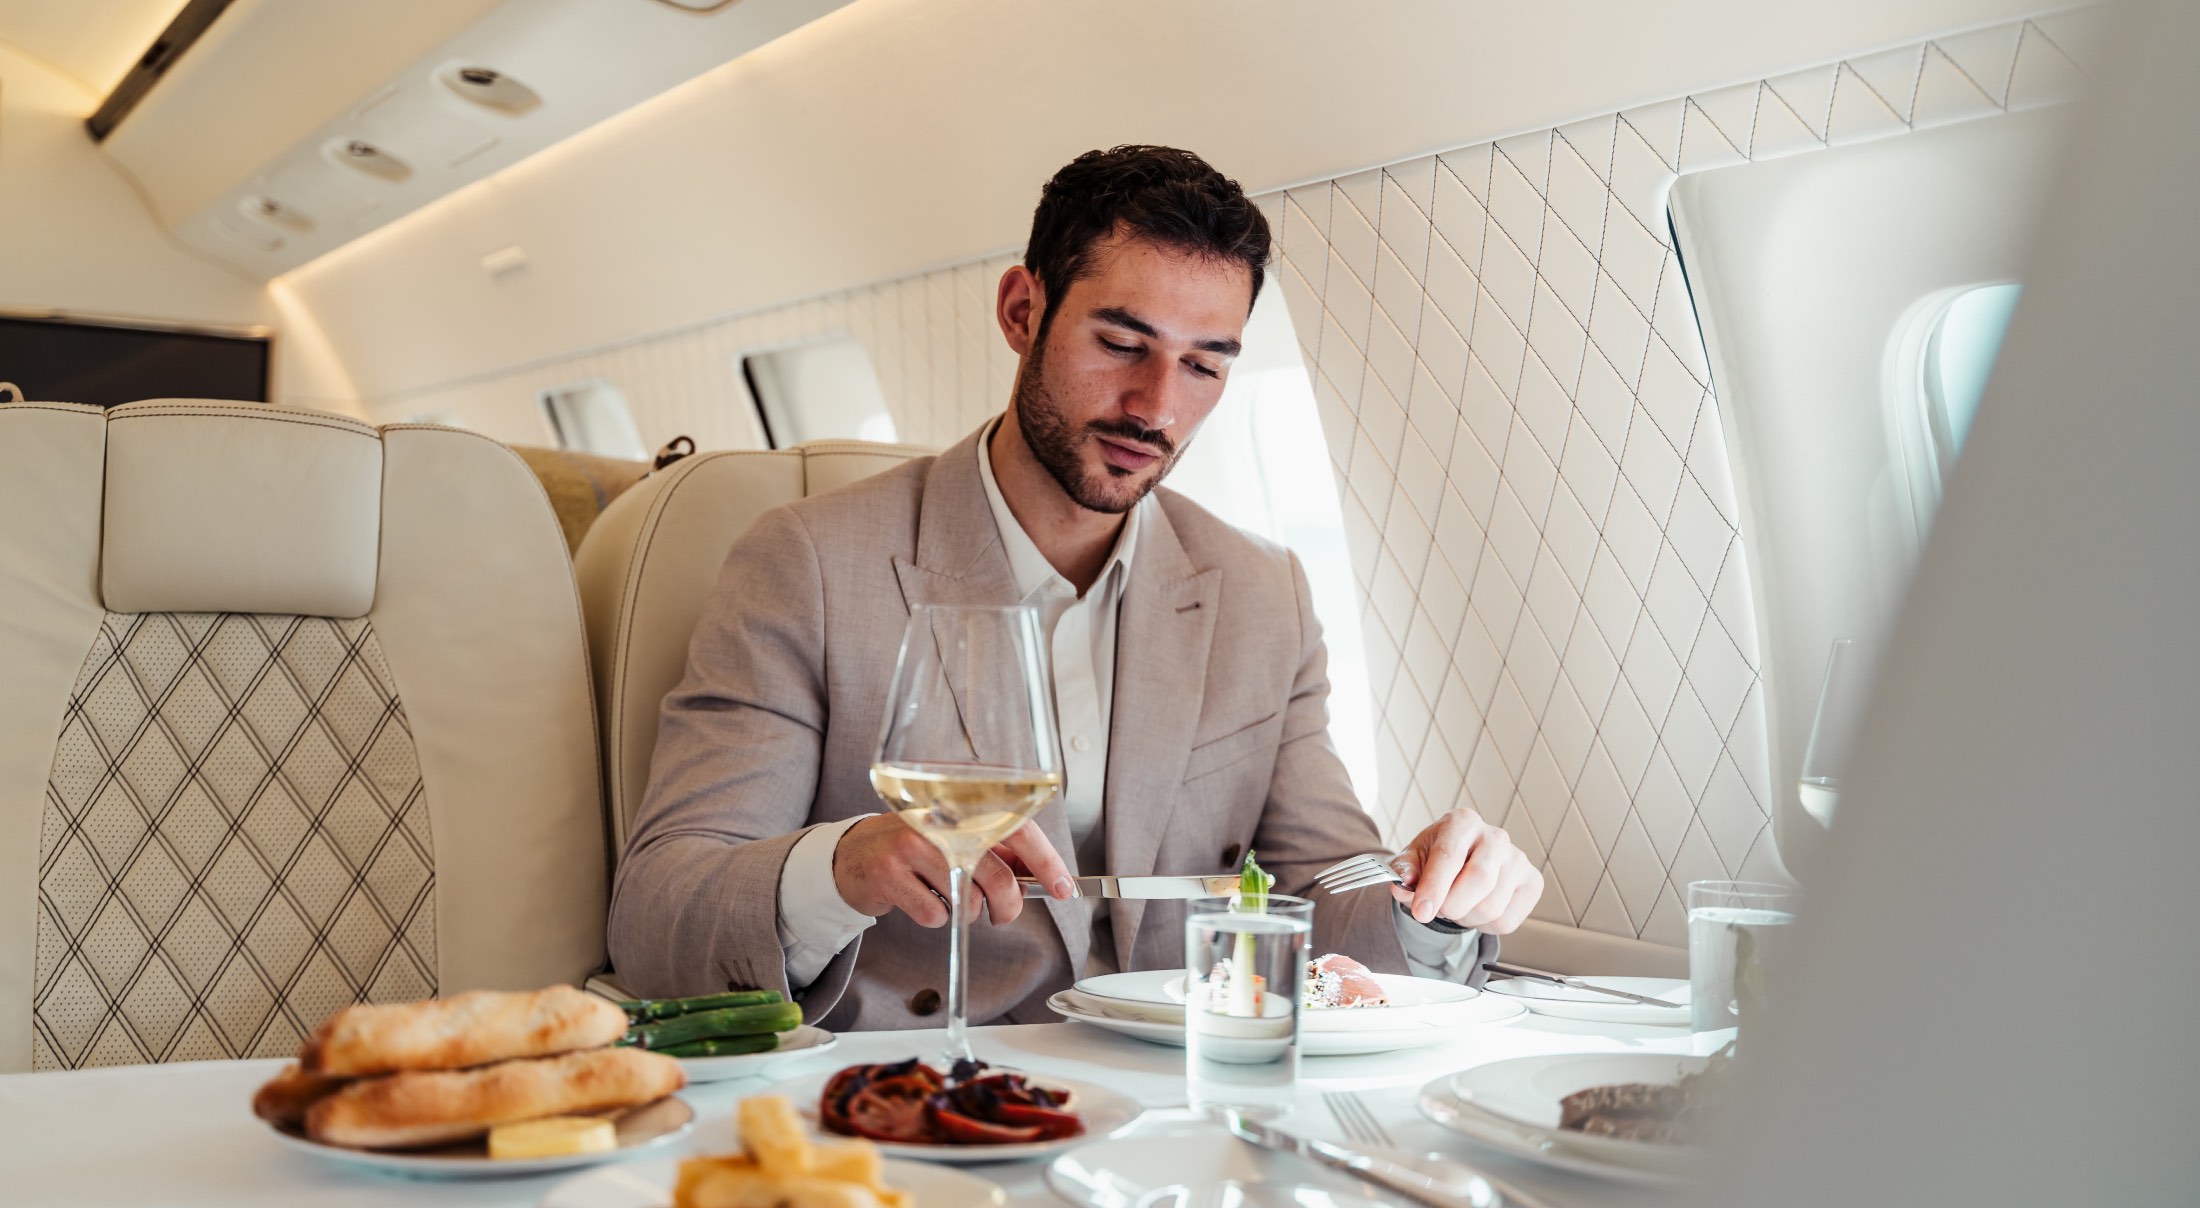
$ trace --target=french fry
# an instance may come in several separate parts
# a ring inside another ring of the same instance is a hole
[[[861,1185],[877,1192],[884,1192],[882,1155],[875,1146],[863,1141],[839,1141],[814,1144],[811,1172],[816,1177]]]
[[[780,1096],[755,1096],[741,1101],[736,1112],[745,1154],[691,1159],[681,1162],[673,1202],[676,1208],[916,1208],[914,1199],[908,1192],[884,1186],[882,1156],[873,1144],[859,1139],[812,1144],[792,1103]]]
[[[746,1098],[738,1104],[737,1115],[739,1132],[746,1150],[766,1175],[781,1179],[811,1174],[815,1154],[792,1103],[782,1096],[765,1095]]]

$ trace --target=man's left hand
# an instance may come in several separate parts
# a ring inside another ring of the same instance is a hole
[[[1542,875],[1502,829],[1489,824],[1473,808],[1454,809],[1422,832],[1391,863],[1405,883],[1391,887],[1392,896],[1420,922],[1426,923],[1439,916],[1459,925],[1501,935],[1517,930],[1539,899],[1545,883]]]

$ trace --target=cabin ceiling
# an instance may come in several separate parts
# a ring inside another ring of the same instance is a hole
[[[50,65],[81,85],[93,98],[106,96],[185,4],[185,0],[98,0],[98,20],[88,20],[82,0],[0,0],[0,39]]]
[[[847,0],[744,0],[713,11],[692,0],[505,0],[236,0],[106,141],[103,149],[140,182],[161,224],[190,245],[261,278],[276,276],[840,7]],[[94,39],[77,5],[0,0],[0,36],[26,35],[93,64]],[[149,27],[120,61],[124,70],[181,4],[112,0],[148,12]],[[484,66],[525,87],[515,94],[504,84],[461,86],[456,73]]]

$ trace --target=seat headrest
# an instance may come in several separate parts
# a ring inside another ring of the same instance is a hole
[[[377,429],[341,416],[255,404],[184,400],[156,400],[113,407],[108,416],[101,578],[105,608],[115,612],[249,612],[353,618],[365,615],[373,605],[379,554],[383,449]]]

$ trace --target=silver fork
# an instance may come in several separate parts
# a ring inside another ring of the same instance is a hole
[[[1363,1145],[1390,1147],[1394,1144],[1390,1135],[1355,1091],[1325,1092],[1322,1100],[1348,1139]]]
[[[1317,874],[1316,883],[1331,895],[1382,884],[1402,884],[1403,880],[1389,865],[1388,858],[1380,858],[1374,855],[1363,854],[1347,859]]]

